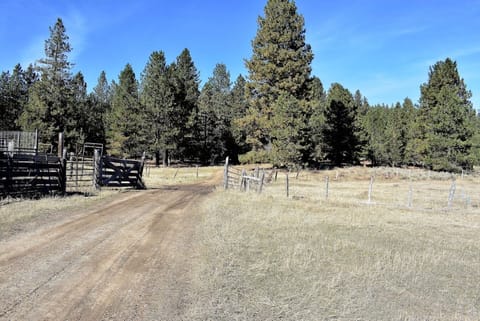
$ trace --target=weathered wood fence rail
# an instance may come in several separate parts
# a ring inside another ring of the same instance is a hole
[[[248,171],[244,169],[235,168],[229,164],[229,158],[227,157],[225,162],[224,173],[224,189],[238,189],[242,191],[255,191],[260,194],[266,184],[270,183],[276,170],[272,169],[267,170],[262,168],[257,167],[253,170]]]
[[[66,166],[65,161],[61,158],[49,155],[40,155],[4,154],[0,156],[0,196],[8,196],[46,194],[53,192],[64,193],[66,186],[66,174],[65,170]]]

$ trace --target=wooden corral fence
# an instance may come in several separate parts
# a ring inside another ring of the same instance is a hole
[[[3,153],[0,156],[0,196],[4,197],[7,196],[34,195],[54,193],[64,193],[66,186],[66,175],[65,170],[66,164],[64,159],[56,156],[48,155],[14,154]]]
[[[0,151],[0,197],[13,196],[29,196],[54,193],[63,194],[67,192],[90,192],[102,187],[131,187],[139,189],[146,188],[142,179],[145,155],[141,161],[115,158],[101,154],[103,149],[94,144],[90,147],[94,148],[93,156],[85,156],[85,145],[81,154],[70,154],[68,158],[66,149],[63,149],[63,135],[59,135],[59,149],[64,151],[57,156],[36,153],[20,153],[16,150]]]
[[[257,167],[252,170],[241,169],[233,167],[229,163],[229,157],[227,157],[225,162],[224,173],[224,189],[238,189],[242,191],[256,191],[257,193],[261,193],[266,184],[270,183],[275,175],[276,171],[275,169],[266,169]]]
[[[145,154],[141,161],[129,160],[115,158],[108,156],[103,156],[101,159],[99,169],[99,186],[122,187],[134,187],[138,189],[142,189],[146,188],[142,178],[144,166]]]

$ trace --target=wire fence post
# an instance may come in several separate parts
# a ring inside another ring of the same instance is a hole
[[[328,199],[329,195],[329,176],[326,176],[325,179],[325,199]]]
[[[372,174],[370,181],[368,193],[368,201],[369,205],[371,203],[371,199],[373,188],[374,177]]]
[[[224,174],[224,189],[227,190],[228,188],[228,175],[229,161],[229,157],[227,156],[225,161]]]
[[[289,176],[287,171],[286,176],[286,195],[288,199],[289,197]]]
[[[263,169],[262,172],[260,179],[259,185],[258,194],[261,194],[262,192],[263,187],[264,183],[265,176],[265,172]]]
[[[245,176],[246,178],[246,170],[244,169],[242,169],[240,184],[240,190],[246,191],[247,184],[246,180]]]
[[[449,193],[447,207],[450,209],[452,206],[455,194],[456,186],[456,181],[454,176],[452,179],[452,182]]]
[[[407,202],[407,204],[408,208],[412,208],[413,198],[413,188],[411,184],[410,183],[409,188]]]

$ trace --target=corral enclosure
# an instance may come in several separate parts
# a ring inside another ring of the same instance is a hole
[[[94,143],[84,143],[82,147],[74,152],[67,153],[67,149],[63,148],[63,134],[59,133],[58,150],[58,156],[39,151],[38,132],[16,132],[2,131],[0,135],[0,197],[11,196],[31,196],[51,194],[64,194],[68,192],[92,192],[103,186],[145,188],[142,178],[143,172],[144,157],[139,161],[114,158],[103,154],[103,145]]]

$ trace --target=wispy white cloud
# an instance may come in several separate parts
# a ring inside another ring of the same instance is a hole
[[[38,59],[44,57],[45,47],[45,41],[48,37],[48,31],[44,34],[38,34],[33,38],[30,41],[23,49],[20,55],[20,64],[25,67],[31,64],[35,64]]]
[[[58,14],[58,17],[62,18],[72,50],[69,55],[69,60],[74,63],[76,59],[80,54],[81,55],[86,45],[88,39],[88,35],[90,31],[85,17],[78,10],[72,10],[67,14]],[[33,64],[38,60],[45,56],[45,42],[50,36],[49,27],[53,27],[56,21],[56,18],[51,21],[50,25],[45,25],[44,30],[38,30],[34,36],[30,36],[30,40],[23,48],[20,54],[20,63],[24,66],[28,66],[29,64]]]
[[[76,59],[80,54],[81,55],[86,46],[90,30],[85,16],[77,10],[72,10],[62,19],[65,25],[67,30],[67,34],[72,48],[69,58],[74,63]]]

